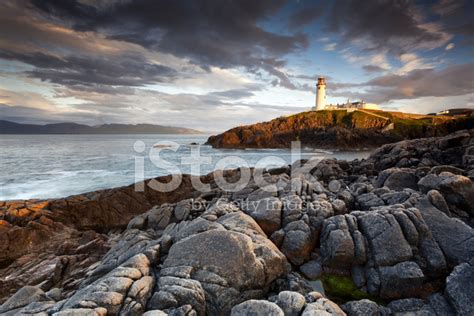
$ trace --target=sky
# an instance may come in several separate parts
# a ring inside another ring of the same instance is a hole
[[[194,128],[210,132],[219,132],[238,125],[254,123],[293,113],[309,110],[315,104],[315,86],[317,77],[326,76],[328,103],[344,102],[348,99],[380,104],[383,109],[415,113],[427,113],[455,107],[474,107],[474,0],[450,0],[415,1],[401,0],[343,0],[325,1],[303,0],[102,0],[5,0],[0,2],[0,119],[24,123],[38,123],[73,122],[92,125],[108,123],[146,123]]]

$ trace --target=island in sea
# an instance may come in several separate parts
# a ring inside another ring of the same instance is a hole
[[[42,125],[32,124],[23,124],[4,120],[0,120],[0,134],[201,134],[202,132],[193,129],[178,127],[167,126],[148,124],[105,124],[92,126],[74,123],[58,123]]]

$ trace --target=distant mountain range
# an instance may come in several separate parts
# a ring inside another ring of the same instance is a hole
[[[22,124],[4,120],[0,120],[0,134],[198,134],[203,133],[197,130],[185,128],[147,124],[138,124],[134,125],[126,124],[105,124],[96,126],[92,126],[73,123],[59,123],[42,125],[26,124]]]

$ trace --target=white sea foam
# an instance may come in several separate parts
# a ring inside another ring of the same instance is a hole
[[[149,178],[168,174],[165,170],[155,167],[148,158],[148,150],[157,142],[163,140],[170,140],[183,145],[175,152],[165,149],[161,153],[162,158],[178,166],[182,173],[190,173],[189,165],[181,165],[181,158],[189,155],[192,141],[202,145],[206,140],[206,136],[160,135],[3,135],[0,139],[0,200],[39,198],[56,198],[101,189],[126,185],[134,183],[135,157],[145,157],[145,177]],[[292,163],[289,149],[250,149],[246,150],[214,149],[210,146],[200,146],[201,156],[208,156],[212,158],[212,164],[201,166],[200,174],[206,174],[212,171],[217,161],[225,156],[237,156],[246,161],[249,166],[254,166],[261,159],[268,156],[277,158],[267,160],[268,166],[275,167],[275,162],[281,163],[281,158],[288,163]],[[313,150],[302,153],[302,158],[306,159],[311,156],[350,159],[365,157],[368,153],[364,152],[349,153],[343,152],[331,153]],[[138,140],[144,141],[146,147],[145,152],[141,153],[134,152],[133,145]]]

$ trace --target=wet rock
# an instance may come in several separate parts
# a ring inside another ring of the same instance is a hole
[[[303,295],[297,292],[287,291],[283,291],[278,294],[278,297],[276,303],[283,311],[285,316],[295,316],[299,315],[305,304],[305,299]]]
[[[418,179],[415,174],[411,171],[407,170],[397,170],[389,175],[385,181],[383,185],[389,188],[389,189],[397,191],[401,191],[404,189],[409,188],[414,190],[418,189],[417,183]]]
[[[16,310],[24,307],[29,304],[33,302],[42,301],[48,301],[48,299],[44,292],[38,287],[30,286],[26,286],[22,288],[5,302],[4,304],[0,306],[0,314],[7,313],[10,311]]]
[[[458,131],[458,132],[451,134],[437,140],[437,144],[440,149],[444,150],[450,148],[461,146],[463,145],[464,141],[469,140],[470,136],[469,132],[463,131]]]
[[[354,211],[349,214],[334,216],[324,221],[320,242],[320,251],[323,268],[341,270],[351,274],[355,285],[360,289],[374,295],[394,299],[411,295],[420,295],[424,290],[424,283],[427,277],[432,278],[441,278],[446,274],[447,264],[444,255],[418,209],[414,208],[405,209],[403,205],[394,205],[375,208],[369,212]]]
[[[352,209],[354,202],[354,197],[350,191],[346,189],[341,191],[340,191],[337,196],[340,200],[344,201],[345,204],[348,209]]]
[[[449,217],[444,213],[432,206],[428,199],[422,199],[417,206],[420,211],[434,238],[444,254],[448,263],[452,266],[454,266],[464,262],[468,262],[474,258],[474,230],[463,222],[457,219]]]
[[[367,239],[372,251],[372,256],[376,264],[382,266],[390,265],[396,263],[410,259],[413,255],[412,250],[405,238],[401,229],[393,215],[389,214],[383,215],[380,213],[368,213],[359,217],[358,220],[361,231]]]
[[[432,315],[434,311],[430,307],[430,306],[424,303],[424,301],[420,299],[409,298],[407,299],[403,299],[397,300],[390,302],[387,306],[391,311],[393,315]]]
[[[358,196],[360,195],[368,192],[368,184],[361,182],[355,182],[350,185],[350,189],[352,193],[354,196]]]
[[[454,316],[455,314],[453,308],[445,297],[445,296],[440,293],[436,293],[428,297],[428,303],[430,306],[431,310],[432,310],[438,315]]]
[[[276,231],[270,236],[270,240],[280,249],[283,242],[285,235],[285,233],[283,229],[281,229]]]
[[[188,200],[184,200],[177,203],[174,209],[174,215],[177,221],[182,221],[188,219],[188,218],[194,210],[193,207],[194,207],[201,201],[196,201],[193,199],[186,199]]]
[[[155,284],[155,279],[151,276],[144,276],[133,283],[128,292],[123,304],[121,311],[122,314],[133,315],[138,315],[142,314],[146,309],[146,304],[152,293],[153,288]]]
[[[425,279],[423,272],[419,266],[415,262],[405,261],[392,266],[384,267],[379,268],[380,274],[380,297],[390,299],[398,298],[404,296],[415,296],[419,290]]]
[[[55,301],[59,301],[61,300],[61,296],[62,292],[61,289],[57,288],[54,288],[45,293],[48,297]]]
[[[419,180],[418,185],[421,192],[426,193],[430,190],[438,188],[440,183],[442,180],[438,175],[434,174],[429,174]]]
[[[462,169],[449,165],[442,165],[438,166],[435,166],[431,168],[430,173],[438,175],[443,172],[449,172],[456,175],[463,175],[464,171]]]
[[[282,274],[286,265],[286,259],[274,245],[266,237],[263,231],[251,217],[241,212],[233,212],[222,216],[216,221],[226,229],[215,229],[197,232],[193,234],[175,242],[171,247],[167,257],[163,264],[163,269],[170,271],[168,275],[160,277],[158,281],[158,291],[153,296],[152,300],[154,309],[166,309],[190,303],[199,315],[205,310],[210,313],[226,313],[244,297],[261,294],[268,285],[272,281]],[[176,268],[190,266],[193,275],[184,275]]]
[[[433,206],[447,215],[451,217],[451,213],[449,209],[449,207],[444,198],[437,190],[431,190],[427,192],[427,195],[428,199]]]
[[[337,180],[333,180],[329,182],[328,187],[329,191],[333,192],[334,193],[338,193],[341,188],[342,187],[340,181]]]
[[[474,306],[472,303],[474,299],[474,267],[468,263],[462,263],[454,268],[453,272],[448,277],[446,281],[446,294],[450,302],[458,315],[470,315],[474,314]]]
[[[341,178],[341,176],[344,172],[336,160],[332,159],[323,159],[311,173],[319,179],[321,179],[325,181],[329,181],[334,179]]]
[[[139,304],[144,303],[151,293],[151,284],[147,287],[142,286],[144,282],[142,278],[149,275],[150,271],[150,262],[146,256],[142,254],[138,254],[127,261],[104,276],[78,291],[66,301],[61,311],[69,309],[93,308],[100,307],[105,308],[109,314],[118,314],[124,303],[138,305],[135,309],[139,314],[144,311],[144,306]],[[138,295],[138,289],[143,291]],[[130,291],[133,286],[137,289]],[[135,297],[129,295],[135,295]]]
[[[88,279],[88,282],[92,282],[119,266],[131,258],[139,254],[144,253],[147,249],[151,250],[155,248],[159,248],[159,246],[154,244],[152,237],[149,233],[134,229],[129,229],[117,237],[117,242],[103,258],[99,267],[92,272],[91,278]],[[159,251],[153,253],[157,257]],[[157,258],[149,258],[155,260]]]
[[[347,212],[347,210],[346,203],[338,198],[331,203],[335,214],[343,214]]]
[[[166,276],[159,279],[158,284],[159,291],[154,293],[148,304],[149,309],[168,309],[177,307],[185,304],[189,304],[196,310],[199,315],[203,315],[206,309],[205,294],[204,290],[200,282],[192,279],[182,278],[170,276]]]
[[[387,316],[391,314],[389,309],[379,305],[376,303],[367,299],[356,301],[351,301],[341,305],[342,310],[347,313],[348,316],[364,316],[368,315],[379,316]]]
[[[304,295],[309,292],[313,291],[312,285],[298,273],[293,272],[289,272],[276,280],[275,281],[272,287],[272,291],[278,293],[282,291],[288,291],[297,292]]]
[[[349,230],[348,225],[344,216],[339,215],[328,219],[324,222],[321,237],[321,256],[325,265],[332,266],[349,267],[353,262],[355,254],[355,248],[353,240]]]
[[[308,293],[307,294],[305,297],[306,302],[308,303],[312,303],[317,301],[318,299],[323,298],[324,298],[324,295],[321,293],[316,291],[312,291]]]
[[[257,201],[257,205],[254,211],[249,214],[259,225],[267,235],[270,235],[281,227],[281,221],[282,203],[279,198],[272,197]]]
[[[168,316],[168,314],[162,311],[158,310],[151,310],[146,312],[142,315],[145,316]]]
[[[43,301],[39,302],[33,302],[29,304],[23,308],[18,312],[18,314],[23,315],[46,315],[49,310],[54,306],[55,302],[53,301]]]
[[[316,315],[327,316],[331,315],[340,316],[345,316],[346,314],[333,302],[325,298],[319,298],[314,302],[307,304],[301,315],[304,316],[311,316]]]
[[[380,196],[385,202],[387,205],[400,204],[404,202],[410,198],[410,194],[408,192],[404,191],[401,191],[397,192],[389,192],[384,194]]]
[[[282,225],[285,226],[291,222],[299,220],[302,215],[302,206],[303,202],[301,198],[299,196],[295,195],[291,195],[284,197],[282,200],[283,204],[282,219]]]
[[[234,316],[260,315],[277,316],[283,316],[285,315],[281,308],[276,304],[268,301],[262,300],[249,300],[242,303],[232,308],[231,315]]]
[[[165,204],[159,207],[155,207],[148,211],[147,214],[148,227],[158,231],[159,230],[164,230],[169,223],[170,223],[171,217],[173,214],[173,207],[170,206]]]
[[[68,309],[60,311],[61,312],[54,313],[54,316],[81,316],[85,315],[96,316],[105,316],[109,313],[108,312],[105,308],[99,308],[86,308]]]
[[[282,245],[280,249],[291,262],[296,265],[300,265],[309,258],[312,250],[316,241],[315,238],[313,238],[311,230],[307,223],[302,220],[298,220],[290,223],[284,227],[285,232],[285,236]]]
[[[420,180],[418,184],[422,192],[426,193],[431,190],[434,189],[440,192],[443,196],[448,204],[457,207],[463,211],[467,212],[469,214],[474,215],[474,197],[474,185],[470,179],[461,175],[457,175],[447,172],[443,172],[438,175],[430,174]]]
[[[371,192],[367,193],[357,196],[356,200],[362,210],[368,210],[373,207],[381,206],[385,205],[385,202],[379,197],[375,194]]]
[[[305,277],[311,280],[315,280],[320,278],[323,272],[322,268],[321,263],[315,260],[312,260],[305,263],[299,267],[300,271],[304,274]]]
[[[334,215],[335,211],[331,203],[323,199],[318,199],[311,202],[307,204],[306,215],[308,215],[310,228],[316,238],[319,236],[322,226],[324,220]]]
[[[236,306],[248,304],[248,310],[271,307],[267,313],[294,315],[344,315],[338,306],[314,291],[310,281],[328,273],[350,276],[357,289],[388,301],[391,311],[367,300],[349,302],[342,307],[349,315],[372,314],[471,314],[472,261],[474,257],[474,234],[471,227],[472,183],[467,176],[474,168],[472,130],[469,135],[409,141],[384,146],[366,160],[346,163],[328,159],[312,169],[320,182],[307,175],[296,176],[264,171],[263,177],[276,191],[267,193],[252,181],[246,189],[230,194],[218,189],[211,176],[201,178],[211,184],[212,194],[191,193],[204,202],[202,207],[194,208],[185,189],[166,197],[149,192],[136,194],[123,189],[83,195],[46,203],[22,201],[0,202],[0,298],[11,296],[21,284],[34,284],[47,293],[12,305],[10,300],[0,307],[4,314],[115,315],[167,314],[172,315],[216,315],[233,313]],[[234,203],[238,199],[256,202],[255,206],[242,206],[243,212]],[[237,179],[241,170],[232,170],[222,174],[229,179]],[[276,207],[260,207],[266,202],[275,202]],[[121,234],[129,218],[137,214]],[[175,204],[168,204],[174,198],[181,201]],[[456,265],[445,284],[445,278]]]

